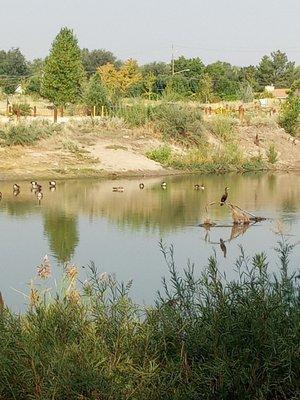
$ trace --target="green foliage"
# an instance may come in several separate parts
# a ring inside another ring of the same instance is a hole
[[[27,82],[25,89],[25,93],[31,95],[39,96],[41,95],[41,91],[42,79],[40,76],[36,75],[31,77],[30,77]]]
[[[74,254],[75,250],[79,240],[79,236],[77,224],[77,218],[71,215],[67,215],[63,213],[60,214],[56,212],[50,212],[45,214],[44,219],[44,231],[45,235],[49,238],[49,242],[50,246],[52,252],[60,263],[63,264],[67,262],[71,259]],[[58,231],[57,226],[61,227]]]
[[[155,129],[163,134],[164,139],[172,139],[180,142],[183,144],[200,143],[203,136],[203,120],[202,111],[197,108],[193,108],[176,104],[168,104],[166,103],[154,108],[152,115],[153,124]]]
[[[242,169],[245,171],[259,171],[264,170],[266,169],[266,165],[261,155],[257,155],[259,156],[254,156],[242,164]]]
[[[296,96],[290,96],[287,101],[283,105],[279,117],[279,125],[284,128],[286,132],[293,136],[297,136],[300,131],[300,97]]]
[[[141,103],[133,103],[132,105],[124,106],[117,107],[116,117],[123,118],[126,123],[129,127],[138,127],[143,126],[147,124],[151,121],[152,117],[152,113],[154,109],[152,106],[146,106]]]
[[[203,74],[199,81],[199,88],[197,94],[196,92],[196,97],[201,101],[207,103],[212,102],[214,97],[213,90],[213,81],[210,75],[206,73],[204,74]]]
[[[18,48],[12,48],[6,52],[3,50],[0,51],[0,76],[1,74],[0,82],[0,86],[2,86],[6,94],[10,94],[14,93],[17,86],[21,81],[23,76],[28,75],[28,67],[25,58]]]
[[[288,270],[289,257],[294,247],[283,240],[277,247],[280,269],[274,278],[265,253],[259,253],[249,259],[243,251],[233,267],[236,272],[232,281],[226,279],[218,269],[216,256],[209,257],[208,265],[202,273],[195,274],[193,264],[189,264],[182,274],[178,274],[173,247],[168,249],[161,243],[161,249],[169,271],[168,279],[163,279],[163,288],[153,306],[140,308],[129,297],[130,284],[120,284],[111,276],[99,273],[94,264],[90,265],[88,279],[83,285],[81,297],[76,287],[73,269],[65,269],[57,295],[51,298],[50,291],[40,287],[48,287],[39,280],[30,292],[30,306],[23,316],[14,315],[7,307],[0,307],[0,397],[7,400],[14,399],[39,398],[44,400],[59,399],[109,399],[170,400],[203,399],[210,400],[223,399],[250,400],[297,399],[299,394],[299,357],[300,291],[299,282]]]
[[[253,90],[251,86],[248,82],[242,82],[239,86],[239,90],[238,94],[241,101],[242,100],[244,102],[249,102],[253,101],[254,98],[254,94]]]
[[[44,74],[42,84],[42,89],[43,95],[57,106],[64,106],[68,103],[74,103],[78,101],[82,92],[82,86],[84,79],[84,71],[82,61],[81,52],[78,46],[77,40],[73,33],[73,31],[67,28],[62,28],[60,32],[56,37],[54,41],[49,55],[45,61]]]
[[[206,123],[207,126],[210,131],[220,139],[221,139],[225,141],[229,141],[233,139],[234,137],[234,133],[236,125],[238,124],[238,120],[234,118],[226,116],[219,115],[213,117],[208,121]]]
[[[268,162],[272,164],[275,164],[278,160],[278,153],[276,149],[274,144],[271,144],[267,152]]]
[[[217,95],[222,99],[227,100],[236,100],[239,87],[238,77],[239,79],[239,69],[236,67],[230,65],[229,63],[219,61],[206,66],[205,72],[211,76],[213,83],[213,92]]]
[[[118,66],[121,64],[118,60],[117,62],[116,56],[111,52],[107,50],[103,49],[87,50],[89,49],[85,48],[81,50],[81,51],[84,69],[88,77],[94,75],[99,67],[108,63]]]
[[[14,103],[16,104],[12,104],[12,112],[15,116],[16,115],[18,114],[18,110],[20,112],[20,116],[27,116],[31,115],[31,107],[29,104],[25,103]]]
[[[60,131],[61,127],[59,125],[55,125],[45,121],[41,122],[36,121],[38,122],[26,123],[8,124],[0,128],[0,142],[2,146],[10,146],[19,145],[23,146],[35,144],[38,140],[49,137],[55,133]]]
[[[295,67],[295,63],[288,60],[287,55],[279,50],[275,52],[272,52],[270,57],[265,55],[261,60],[259,65],[257,69],[257,76],[259,84],[262,89],[266,86],[272,84],[280,88],[290,87],[294,79]]]
[[[91,108],[95,106],[96,106],[96,113],[99,115],[101,111],[101,106],[106,106],[106,107],[110,104],[108,99],[108,95],[106,90],[101,81],[99,74],[96,74],[91,77],[89,82],[86,87],[83,97],[83,99],[86,105]]]
[[[167,166],[169,163],[171,158],[172,152],[170,147],[166,145],[165,145],[158,148],[147,152],[146,155],[149,158],[155,161]]]

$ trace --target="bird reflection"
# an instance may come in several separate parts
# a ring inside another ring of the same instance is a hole
[[[227,249],[224,241],[221,237],[220,239],[220,247],[223,253],[224,257],[225,259],[227,254]]]

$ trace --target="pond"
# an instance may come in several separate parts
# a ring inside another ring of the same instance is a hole
[[[257,252],[267,251],[274,272],[278,266],[275,248],[280,237],[276,232],[283,228],[292,243],[300,238],[300,173],[260,173],[256,174],[200,176],[194,175],[173,176],[164,178],[150,177],[139,179],[101,180],[78,180],[58,181],[56,191],[49,191],[47,182],[41,182],[44,196],[40,203],[31,191],[30,182],[18,182],[21,188],[18,196],[13,195],[12,182],[0,182],[0,189],[3,195],[0,205],[0,269],[1,277],[0,290],[6,303],[16,311],[24,309],[27,300],[22,293],[27,293],[30,282],[36,275],[36,268],[46,253],[50,257],[54,278],[58,278],[65,263],[69,261],[80,267],[82,280],[86,274],[86,266],[93,260],[100,271],[115,274],[118,280],[128,281],[133,280],[132,297],[141,304],[153,302],[157,291],[161,286],[161,277],[167,275],[167,269],[159,248],[161,238],[166,245],[174,244],[176,261],[179,270],[186,266],[188,259],[195,263],[196,274],[203,270],[209,256],[216,252],[220,268],[225,271],[228,278],[234,277],[234,262],[239,255],[241,245],[249,256]],[[213,227],[208,231],[198,225],[206,218],[205,205],[220,200],[226,186],[230,187],[228,201],[258,216],[268,217],[268,220],[246,227],[232,228],[231,216],[228,207],[216,205],[209,207],[210,217],[222,227]],[[297,245],[291,258],[291,268],[298,268],[300,251]],[[206,190],[194,190],[194,185],[203,183]],[[124,187],[124,192],[112,192],[115,186]],[[162,179],[166,181],[167,189],[161,187]],[[224,241],[226,252],[220,245],[220,238]],[[138,187],[141,180],[145,186],[142,190]],[[53,278],[50,285],[56,285]]]

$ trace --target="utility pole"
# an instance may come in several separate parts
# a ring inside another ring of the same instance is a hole
[[[172,77],[175,73],[175,68],[174,53],[174,46],[172,43],[172,63],[171,61],[172,69]]]

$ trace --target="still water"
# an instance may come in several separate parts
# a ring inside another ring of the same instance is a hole
[[[162,178],[144,178],[145,189],[139,189],[140,180],[133,179],[111,180],[78,180],[58,181],[56,191],[50,192],[47,182],[42,182],[44,197],[40,204],[31,190],[30,182],[18,182],[22,188],[18,196],[13,195],[12,182],[0,182],[0,190],[3,196],[0,206],[0,289],[6,303],[16,310],[23,310],[27,300],[22,293],[27,293],[30,280],[36,276],[36,267],[46,253],[50,257],[54,278],[60,275],[64,263],[70,261],[80,267],[82,280],[89,261],[94,261],[100,271],[115,274],[118,280],[133,281],[132,297],[141,304],[152,302],[157,291],[161,286],[161,277],[168,273],[158,246],[160,239],[167,245],[173,244],[178,269],[184,268],[188,259],[195,263],[196,274],[207,264],[207,258],[216,251],[220,267],[229,278],[234,276],[234,262],[240,253],[241,245],[249,256],[265,250],[269,254],[271,269],[275,271],[278,266],[274,249],[279,238],[276,229],[279,220],[292,243],[300,239],[300,173],[267,174],[203,176],[176,176],[166,178],[167,190],[161,188]],[[231,216],[227,207],[213,206],[209,208],[210,217],[221,226],[208,231],[198,226],[206,216],[205,207],[208,203],[219,200],[226,186],[230,187],[229,201],[257,215],[269,218],[246,229],[231,227]],[[299,269],[300,246],[296,246],[291,259],[291,268]],[[195,191],[192,186],[204,183],[205,191]],[[112,192],[113,186],[123,186],[124,193]],[[220,246],[220,238],[224,241],[226,248],[226,258]]]

